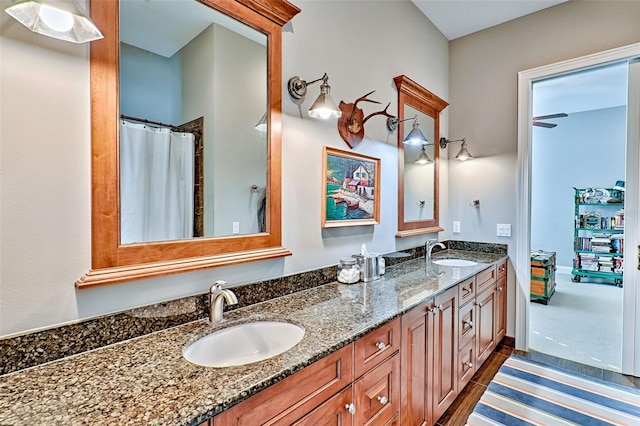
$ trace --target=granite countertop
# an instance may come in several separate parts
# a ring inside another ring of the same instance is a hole
[[[436,277],[428,274],[424,260],[420,259],[405,262],[389,268],[380,280],[349,285],[332,283],[225,313],[225,323],[215,327],[206,320],[197,321],[6,375],[0,377],[0,425],[30,425],[45,422],[51,425],[91,424],[96,425],[196,425],[347,344],[423,302],[506,257],[499,254],[447,250],[436,254],[434,258],[461,258],[483,262],[462,268],[433,265],[433,270],[442,274]],[[181,354],[185,346],[218,328],[258,320],[284,320],[305,327],[305,335],[301,342],[285,353],[264,361],[243,366],[223,368],[201,367],[186,361]]]

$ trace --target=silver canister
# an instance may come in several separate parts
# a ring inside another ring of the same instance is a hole
[[[378,260],[378,256],[368,255],[353,255],[357,260],[360,271],[360,277],[363,282],[369,282],[380,278]]]

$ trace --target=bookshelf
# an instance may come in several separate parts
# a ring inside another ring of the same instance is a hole
[[[574,200],[575,208],[574,241],[574,258],[572,272],[572,282],[579,282],[584,278],[593,278],[612,279],[615,284],[621,287],[624,268],[624,192],[610,188],[598,189],[585,188],[585,189],[574,188],[575,192]]]

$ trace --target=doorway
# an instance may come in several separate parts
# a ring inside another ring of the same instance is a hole
[[[622,61],[535,80],[532,85],[531,202],[531,246],[533,263],[531,285],[530,323],[529,349],[616,372],[621,372],[622,334],[622,288],[618,285],[623,275],[623,243],[624,191],[612,191],[615,185],[624,181],[626,132],[627,76],[627,62]],[[594,204],[575,202],[589,187],[601,194],[587,199]],[[581,222],[585,217],[598,223],[588,225]]]
[[[635,323],[640,303],[636,289],[638,275],[635,262],[638,255],[638,171],[640,164],[638,157],[638,139],[640,92],[640,65],[633,59],[640,57],[640,43],[530,70],[519,72],[518,77],[518,154],[517,197],[516,254],[514,261],[514,267],[516,274],[516,348],[528,351],[530,344],[530,325],[531,305],[530,298],[531,258],[531,243],[532,171],[531,167],[533,128],[533,114],[532,91],[534,82],[579,71],[623,61],[628,65],[628,100],[626,123],[626,148],[625,170],[626,186],[625,209],[627,220],[625,224],[625,259],[631,259],[631,265],[625,269],[623,290],[622,347],[622,373],[627,374],[640,375],[640,357],[635,354],[635,341],[640,341],[638,334],[640,330]]]

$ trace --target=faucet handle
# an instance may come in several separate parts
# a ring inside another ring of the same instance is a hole
[[[223,287],[229,283],[223,280],[218,280],[214,282],[210,289],[210,292],[211,294],[222,291]]]

